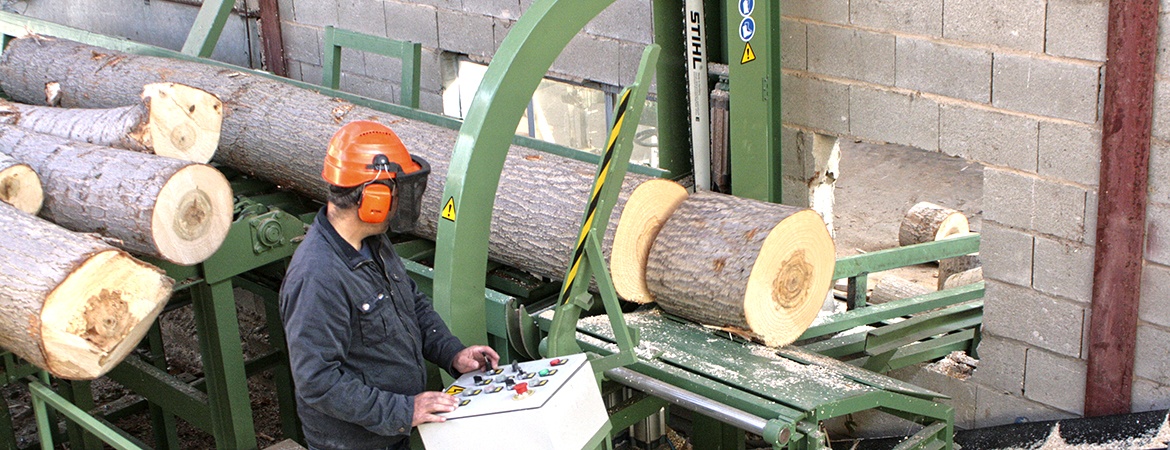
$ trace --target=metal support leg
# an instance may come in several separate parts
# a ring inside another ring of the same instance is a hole
[[[724,450],[745,450],[745,435],[744,431],[703,415],[694,414],[692,424],[692,440],[693,448],[699,449]]]
[[[151,402],[149,406],[149,410],[154,438],[154,447],[160,449],[179,450],[179,440],[176,419],[172,414],[168,413],[158,404]],[[148,332],[145,341],[149,348],[149,362],[155,367],[165,372],[167,368],[160,323],[157,319]]]
[[[282,430],[284,437],[300,442],[304,442],[297,415],[293,384],[290,367],[288,362],[287,345],[279,310],[279,298],[270,292],[255,292],[264,299],[266,321],[270,345],[279,350],[282,356],[282,363],[273,369],[273,378],[276,388],[281,419]]]
[[[92,411],[96,405],[93,399],[90,381],[61,381],[59,389],[60,395],[83,411]],[[68,438],[70,446],[86,450],[101,450],[103,446],[102,442],[95,436],[84,431],[82,427],[73,421],[66,421]]]
[[[235,301],[230,279],[210,285],[203,283],[194,286],[192,294],[196,325],[198,331],[212,422],[212,431],[218,448],[253,449],[257,446],[250,405]]]

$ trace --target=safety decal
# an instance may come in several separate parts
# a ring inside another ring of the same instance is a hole
[[[465,390],[465,388],[457,385],[452,385],[445,391],[444,392],[449,395],[457,395],[461,393]]]
[[[453,197],[449,197],[444,206],[441,213],[441,218],[454,222],[456,219],[456,211]]]
[[[745,48],[743,54],[741,58],[741,64],[745,64],[755,60],[756,58],[755,54],[751,47],[750,43],[746,43]]]

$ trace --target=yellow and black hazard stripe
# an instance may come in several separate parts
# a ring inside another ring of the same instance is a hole
[[[615,115],[616,119],[612,128],[601,164],[601,169],[595,181],[586,213],[586,220],[582,227],[567,276],[562,288],[560,299],[561,303],[568,303],[570,289],[578,274],[580,263],[584,255],[586,241],[591,231],[601,192],[607,180],[616,146],[617,139],[626,115],[631,89],[625,89],[622,94]]]

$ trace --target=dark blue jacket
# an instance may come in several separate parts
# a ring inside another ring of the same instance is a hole
[[[362,244],[371,248],[374,260],[364,256],[341,237],[327,219],[324,207],[292,258],[280,292],[280,310],[287,338],[298,409],[307,442],[317,449],[378,449],[390,447],[406,448],[411,430],[414,396],[426,388],[425,358],[450,372],[454,356],[465,347],[452,334],[410,277],[384,234],[366,238]]]

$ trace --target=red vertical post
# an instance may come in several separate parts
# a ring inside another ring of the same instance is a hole
[[[259,25],[261,41],[268,70],[277,75],[287,77],[288,73],[286,64],[279,11],[278,0],[259,0]]]
[[[1084,411],[1087,417],[1130,412],[1137,324],[1145,232],[1148,167],[1153,116],[1153,95],[1158,29],[1158,0],[1110,0],[1102,125],[1102,152],[1099,191],[1098,220],[1089,336],[1088,365]]]

